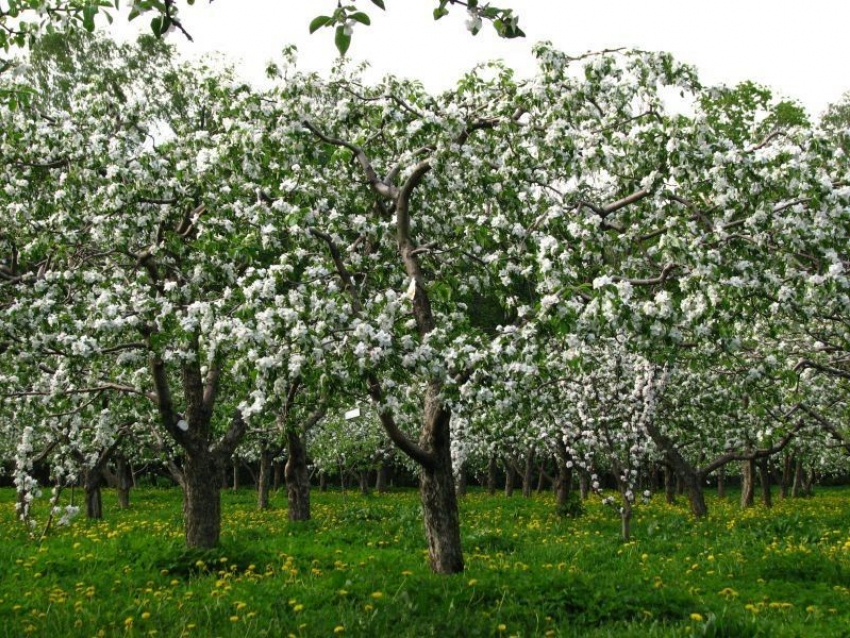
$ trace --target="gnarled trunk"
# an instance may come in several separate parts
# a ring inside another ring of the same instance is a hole
[[[205,451],[197,450],[192,454],[185,455],[182,471],[184,494],[183,506],[186,543],[190,548],[213,548],[218,544],[221,525],[221,515],[220,492],[217,479],[221,470],[221,464],[215,455]]]
[[[287,429],[287,445],[288,459],[284,471],[287,490],[289,521],[305,521],[310,519],[310,488],[307,464],[306,449],[298,433],[291,429]]]

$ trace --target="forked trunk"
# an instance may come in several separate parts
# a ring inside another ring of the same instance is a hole
[[[217,479],[221,469],[219,461],[212,453],[204,452],[191,455],[186,454],[183,465],[184,501],[183,507],[186,543],[189,548],[212,548],[217,545],[220,538],[221,516],[220,492]]]
[[[307,464],[306,449],[298,433],[291,429],[287,429],[287,446],[288,458],[285,468],[285,478],[287,489],[289,520],[294,521],[305,521],[310,519],[310,488]]]

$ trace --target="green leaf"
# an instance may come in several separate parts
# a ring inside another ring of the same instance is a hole
[[[350,46],[351,40],[351,35],[346,34],[344,25],[336,27],[335,42],[337,48],[341,56],[345,56],[346,53]]]
[[[94,19],[98,11],[98,6],[91,4],[86,4],[83,9],[83,26],[87,32],[93,32],[95,29],[95,23]]]
[[[332,21],[332,19],[330,16],[326,16],[320,15],[312,20],[309,26],[309,32],[312,34],[320,28],[324,27]]]
[[[434,20],[438,20],[447,15],[448,15],[449,11],[444,7],[440,7],[433,10]]]
[[[367,26],[371,24],[371,21],[368,15],[362,12],[356,12],[349,15],[349,18]]]
[[[153,33],[158,37],[160,37],[167,32],[171,25],[171,21],[168,17],[164,16],[159,16],[151,20],[151,28]]]
[[[371,0],[372,3],[380,8],[380,9],[385,10],[385,5],[383,0]]]

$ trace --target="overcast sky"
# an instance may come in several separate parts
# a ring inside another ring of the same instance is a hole
[[[549,39],[559,48],[570,53],[623,46],[672,52],[678,59],[696,65],[705,83],[733,83],[749,78],[772,87],[778,94],[798,99],[815,115],[850,88],[850,0],[840,0],[497,0],[493,5],[515,9],[528,38],[502,41],[488,26],[475,38],[464,29],[465,13],[459,9],[437,23],[431,17],[436,0],[386,0],[386,14],[366,0],[357,3],[373,17],[372,27],[356,26],[349,57],[369,61],[377,74],[389,72],[422,80],[431,89],[445,89],[476,62],[500,58],[525,76],[533,72],[532,43]],[[333,12],[337,0],[216,0],[212,4],[199,0],[196,6],[182,9],[183,22],[196,41],[191,43],[177,33],[168,38],[190,56],[218,50],[239,64],[245,76],[261,79],[266,62],[278,58],[283,45],[296,44],[301,66],[313,70],[328,70],[336,55],[332,31],[327,28],[310,37],[307,26],[314,16]],[[150,21],[138,19],[133,27],[118,19],[111,32],[125,38]]]

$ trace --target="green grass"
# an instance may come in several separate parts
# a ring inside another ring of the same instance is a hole
[[[112,494],[104,493],[107,520],[94,523],[79,519],[70,527],[56,530],[40,546],[28,540],[14,517],[12,491],[0,489],[0,635],[70,636],[333,636],[335,629],[344,636],[850,636],[850,489],[820,490],[815,498],[778,501],[773,509],[738,510],[735,501],[710,499],[711,519],[698,524],[690,519],[684,505],[669,506],[658,500],[636,511],[633,543],[620,543],[616,515],[593,498],[581,519],[562,519],[552,514],[554,505],[550,494],[530,500],[472,493],[461,501],[467,571],[460,576],[438,577],[428,571],[417,496],[413,490],[369,497],[331,493],[313,495],[314,521],[293,525],[286,520],[285,494],[276,494],[271,511],[257,512],[252,491],[223,492],[224,523],[221,548],[212,552],[185,551],[183,543],[178,490],[134,489],[130,510],[118,511]]]

